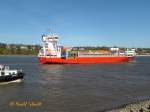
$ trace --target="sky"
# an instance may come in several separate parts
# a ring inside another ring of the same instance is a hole
[[[9,43],[37,44],[41,44],[41,35],[51,33],[59,35],[59,42],[61,45],[76,46],[110,46],[133,47],[150,47],[150,0],[0,0],[0,42]]]

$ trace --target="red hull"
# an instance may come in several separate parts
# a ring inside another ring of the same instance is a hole
[[[56,63],[61,64],[84,64],[88,63],[86,64],[102,63],[112,63],[127,62],[131,61],[135,58],[133,56],[129,57],[125,56],[119,56],[113,57],[114,56],[110,57],[86,57],[70,58],[65,59],[63,58],[57,58],[43,57],[39,57],[38,59],[41,64],[49,64],[47,63],[51,64],[55,63],[58,64]]]

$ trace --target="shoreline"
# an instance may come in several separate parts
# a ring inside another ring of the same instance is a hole
[[[20,54],[16,54],[14,55],[0,55],[1,56],[38,56],[36,55],[31,55],[33,54],[26,55]],[[136,57],[149,57],[150,55],[136,55]]]
[[[131,103],[122,105],[116,108],[109,110],[104,111],[107,112],[150,112],[150,99],[147,99],[143,100]]]
[[[38,56],[36,55],[0,55],[0,57],[3,56]]]

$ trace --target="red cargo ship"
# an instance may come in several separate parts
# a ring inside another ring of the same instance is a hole
[[[123,51],[118,48],[110,48],[110,50],[108,51],[87,51],[83,49],[81,50],[78,49],[74,50],[74,49],[70,47],[66,48],[64,47],[58,46],[58,36],[52,35],[44,35],[42,36],[43,46],[39,52],[38,57],[39,62],[42,64],[78,64],[86,64],[103,63],[113,63],[124,62],[128,62],[133,60],[136,53],[135,54],[135,49],[128,49],[125,51]]]

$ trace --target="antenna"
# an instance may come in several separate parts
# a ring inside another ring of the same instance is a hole
[[[50,27],[49,26],[45,32],[46,33],[42,35],[42,37],[47,36],[54,37],[58,37],[56,33],[54,33],[54,28]]]
[[[52,28],[52,26],[48,28],[47,33],[49,35],[54,35],[54,28]]]
[[[52,28],[48,28],[48,33],[46,34],[51,35],[52,35]]]

